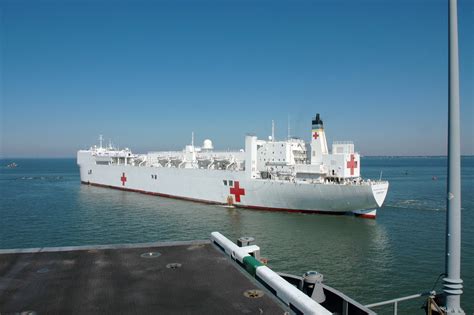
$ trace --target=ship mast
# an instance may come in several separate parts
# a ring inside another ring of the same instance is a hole
[[[449,0],[449,104],[448,133],[448,168],[447,191],[447,211],[446,234],[446,276],[443,280],[443,290],[445,297],[445,306],[447,314],[465,314],[460,305],[460,299],[463,287],[460,275],[461,259],[461,192],[460,129],[460,121],[459,76],[458,43],[457,0]]]
[[[272,120],[272,133],[271,138],[272,136],[272,142],[276,141],[275,140],[275,129],[274,120]]]
[[[290,115],[288,115],[288,124],[287,137],[288,141],[290,138],[290,129],[291,131],[290,126]]]
[[[103,144],[103,135],[99,135],[99,141],[100,147],[102,150]]]

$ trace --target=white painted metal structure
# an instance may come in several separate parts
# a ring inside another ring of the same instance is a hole
[[[260,280],[262,282],[274,292],[275,296],[279,298],[286,306],[292,306],[298,310],[297,314],[325,315],[329,315],[333,314],[330,312],[310,297],[288,282],[275,272],[266,266],[260,265],[256,265],[256,275]],[[247,257],[251,257],[251,253],[260,249],[258,246],[251,246],[239,247],[220,233],[218,232],[211,232],[211,240],[216,244],[228,255],[234,260],[244,266],[246,264],[244,258]]]
[[[101,145],[78,151],[77,162],[80,168],[81,179],[83,183],[176,198],[265,210],[276,210],[306,212],[352,212],[365,217],[375,217],[377,208],[383,204],[388,190],[388,182],[364,180],[360,177],[360,155],[354,151],[353,142],[335,142],[332,146],[332,153],[329,153],[322,121],[318,114],[313,121],[310,144],[295,138],[277,141],[272,136],[268,141],[259,139],[255,136],[245,136],[245,150],[230,152],[213,150],[212,140],[206,139],[202,148],[188,144],[183,151],[153,152],[146,154],[133,154],[129,149],[119,150],[109,146],[105,148]]]
[[[446,313],[450,315],[455,314],[461,315],[466,314],[461,307],[460,301],[463,290],[463,281],[461,278],[461,161],[460,138],[460,108],[459,85],[459,68],[458,35],[457,0],[449,0],[449,95],[448,144],[448,149],[447,212],[446,235],[446,276],[443,280],[443,289],[445,296],[445,305]]]

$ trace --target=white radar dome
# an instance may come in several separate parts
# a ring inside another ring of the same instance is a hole
[[[205,139],[203,143],[203,145],[202,149],[207,150],[213,150],[213,144],[211,140],[209,139]]]

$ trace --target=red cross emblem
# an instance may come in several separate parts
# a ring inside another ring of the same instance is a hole
[[[122,181],[122,185],[125,186],[125,182],[127,181],[127,176],[126,178],[125,173],[123,173],[122,177],[119,179]]]
[[[232,188],[230,188],[230,194],[236,195],[235,196],[236,203],[241,201],[240,197],[241,195],[245,195],[245,189],[239,187],[239,181],[235,181],[234,183],[234,187]]]
[[[351,173],[349,174],[354,175],[354,169],[358,167],[357,166],[358,162],[356,160],[355,162],[354,154],[351,154],[351,158],[350,161],[347,161],[347,168],[350,168],[351,172]]]
[[[313,133],[313,138],[316,140],[319,136],[320,135],[316,132]]]

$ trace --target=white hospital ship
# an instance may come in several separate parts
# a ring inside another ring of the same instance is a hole
[[[382,206],[388,190],[388,181],[362,179],[360,175],[360,155],[354,151],[354,144],[350,142],[334,142],[329,152],[322,120],[318,113],[312,121],[311,141],[308,143],[301,139],[290,138],[277,141],[272,133],[268,140],[262,140],[252,135],[247,135],[245,139],[245,150],[232,152],[224,151],[215,151],[211,140],[206,139],[201,147],[194,146],[194,140],[181,151],[151,152],[147,154],[134,154],[128,149],[119,150],[111,146],[103,147],[101,138],[100,145],[78,151],[77,158],[82,183],[173,198],[254,209],[322,213],[344,213],[351,212],[367,218],[375,218],[377,208]]]

